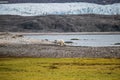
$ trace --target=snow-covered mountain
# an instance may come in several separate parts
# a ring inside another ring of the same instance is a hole
[[[109,15],[113,15],[120,14],[120,3],[113,4],[109,5],[101,5],[89,3],[85,3],[79,2],[81,3],[32,3],[16,4],[0,4],[0,15],[14,15],[29,16],[45,15],[60,15],[75,14],[98,14]]]

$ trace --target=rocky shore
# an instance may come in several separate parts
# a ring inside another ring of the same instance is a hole
[[[27,38],[24,38],[24,36],[19,34],[20,35],[16,34],[18,35],[14,34],[2,33],[0,35],[0,57],[36,57],[53,58],[120,58],[120,49],[119,45],[118,47],[90,47],[78,46],[80,47],[71,46],[61,46],[57,45],[52,42],[45,40],[39,40]]]
[[[31,38],[27,38],[23,36],[23,34],[18,33],[14,34],[16,33],[12,33],[2,32],[4,33],[0,33],[0,44],[4,45],[11,44],[52,44],[52,42],[45,40],[40,40]]]
[[[120,47],[81,47],[65,46],[59,46],[51,44],[10,44],[8,45],[0,45],[0,57],[35,57],[50,58],[120,58]]]

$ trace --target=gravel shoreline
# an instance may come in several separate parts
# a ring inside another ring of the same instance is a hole
[[[120,47],[81,47],[65,46],[61,46],[50,44],[52,45],[48,44],[10,44],[8,45],[0,45],[0,57],[33,57],[48,58],[120,58]]]
[[[120,58],[120,46],[116,47],[115,46],[111,47],[91,47],[77,46],[79,47],[73,46],[60,46],[52,42],[44,40],[28,39],[23,36],[25,34],[16,33],[18,34],[14,33],[1,33],[0,36],[0,57],[35,57],[52,58]]]

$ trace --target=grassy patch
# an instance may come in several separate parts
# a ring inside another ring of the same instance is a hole
[[[100,59],[93,58],[95,59],[90,58],[86,59],[88,58],[0,58],[0,79],[3,80],[119,80],[120,78],[120,59],[107,59],[99,58]]]

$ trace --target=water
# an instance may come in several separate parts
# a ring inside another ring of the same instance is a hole
[[[40,39],[47,39],[51,41],[57,40],[61,39],[65,41],[72,41],[73,43],[72,44],[68,44],[68,45],[77,46],[91,46],[95,47],[106,46],[120,46],[120,45],[113,45],[116,43],[120,43],[120,35],[27,35],[29,36],[25,36],[29,38]],[[75,38],[80,39],[78,40],[72,40],[70,39]]]

